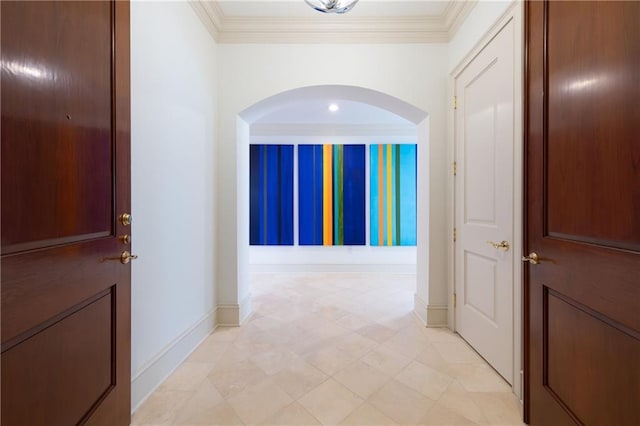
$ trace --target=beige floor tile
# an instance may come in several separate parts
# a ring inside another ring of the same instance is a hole
[[[443,394],[438,401],[438,404],[478,424],[486,424],[487,420],[480,409],[473,400],[472,395],[468,392],[459,384],[457,380],[454,381]]]
[[[171,425],[178,411],[193,394],[192,392],[158,389],[137,409],[132,418],[131,425]]]
[[[433,342],[433,345],[440,355],[444,359],[449,363],[484,363],[484,361],[466,342],[459,340],[460,341],[442,342]]]
[[[410,329],[404,330],[398,333],[390,339],[383,343],[387,347],[395,352],[412,359],[422,352],[429,343],[428,339],[417,330],[412,328]]]
[[[419,392],[423,395],[433,400],[438,400],[453,381],[453,378],[443,373],[426,366],[416,361],[414,361],[394,377],[396,380]]]
[[[365,402],[340,423],[342,425],[354,425],[371,426],[378,425],[382,426],[391,425],[397,425],[397,423],[392,420],[377,409],[371,405]]]
[[[286,369],[279,372],[273,376],[273,380],[286,392],[293,398],[296,399],[307,393],[328,379],[330,377],[308,363],[304,363],[293,365]]]
[[[272,416],[283,408],[292,403],[293,399],[273,382],[268,379],[260,384],[248,387],[236,395],[227,400],[232,407],[243,422],[249,424],[257,424],[262,422]]]
[[[273,416],[266,420],[263,424],[270,425],[292,425],[299,426],[318,425],[321,423],[307,411],[302,405],[297,402],[293,402],[293,403],[285,407]]]
[[[357,315],[351,314],[347,314],[347,315],[334,322],[340,326],[349,330],[355,331],[370,324],[370,322],[363,318]]]
[[[135,413],[131,422],[136,425],[270,424],[381,424],[473,424],[508,425],[521,424],[521,409],[509,386],[460,336],[445,329],[425,328],[412,312],[415,275],[386,274],[312,273],[278,274],[264,273],[250,276],[255,313],[243,327],[221,327],[204,340],[188,359]]]
[[[349,365],[332,377],[353,392],[364,399],[367,398],[378,390],[387,382],[392,378],[377,369],[362,361],[357,361]]]
[[[470,392],[506,392],[511,393],[511,387],[497,372],[487,365],[480,364],[475,365],[475,369],[472,374],[461,376],[457,379],[466,390]]]
[[[382,372],[390,376],[394,376],[401,370],[411,362],[411,359],[395,352],[392,349],[385,346],[378,346],[361,358],[362,361],[376,368]]]
[[[175,418],[174,422],[178,424],[191,423],[197,423],[198,419],[206,418],[208,413],[211,408],[216,406],[223,401],[223,398],[210,381],[205,379],[199,386],[194,393],[179,410]]]
[[[330,342],[334,347],[344,352],[345,354],[357,359],[363,356],[375,347],[379,346],[377,342],[368,338],[364,337],[357,333],[349,333],[338,337],[332,342]]]
[[[439,369],[444,366],[449,365],[447,361],[443,358],[433,345],[427,345],[420,353],[416,355],[415,360],[420,362],[423,364],[433,368]]]
[[[277,348],[263,352],[250,357],[250,360],[267,374],[272,375],[284,370],[293,365],[305,362],[297,355],[283,348]]]
[[[196,389],[203,381],[212,369],[213,365],[209,363],[191,362],[185,362],[178,367],[160,387],[161,390],[169,390],[192,391]]]
[[[225,341],[227,342],[234,341],[242,331],[242,327],[231,327],[221,326],[216,328],[214,332],[210,337],[211,340],[218,341]]]
[[[223,369],[215,369],[210,373],[208,377],[222,396],[226,398],[237,394],[247,387],[257,384],[265,380],[268,376],[262,370],[249,360],[244,360],[228,366]]]
[[[197,349],[193,351],[191,355],[187,358],[187,362],[198,362],[215,364],[228,349],[232,342],[213,340],[211,335],[203,341]]]
[[[329,345],[319,350],[312,352],[304,357],[305,361],[314,366],[326,374],[332,375],[344,368],[349,364],[354,362],[357,358],[336,347],[335,344],[328,343]]]
[[[496,393],[490,392],[474,392],[469,394],[490,424],[495,425],[522,425],[522,414],[515,395],[509,392],[500,392]]]
[[[328,425],[336,425],[362,404],[363,400],[335,380],[329,379],[299,399],[298,402],[302,405],[316,418],[323,424]]]
[[[379,343],[382,343],[388,340],[392,337],[396,335],[398,331],[388,327],[375,323],[373,324],[369,324],[355,331],[359,334],[365,337],[375,341]]]
[[[455,412],[450,410],[439,403],[436,403],[429,411],[426,416],[419,421],[418,424],[423,425],[431,425],[454,426],[476,425],[478,424],[463,416],[462,416]]]
[[[461,337],[456,333],[453,332],[446,328],[425,328],[424,330],[425,334],[431,342],[457,342],[461,341]]]
[[[185,426],[203,426],[201,425],[221,426],[244,425],[244,424],[233,409],[228,403],[224,401],[216,405],[209,407],[202,411],[194,414],[193,416],[189,418],[183,423],[176,423],[176,425]]]
[[[421,420],[427,413],[434,402],[430,399],[417,392],[403,384],[395,380],[391,380],[366,401],[397,423],[406,425],[415,424]]]

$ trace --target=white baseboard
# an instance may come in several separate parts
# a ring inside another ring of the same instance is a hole
[[[426,310],[426,327],[448,327],[448,305],[427,305]]]
[[[250,272],[265,273],[309,272],[344,272],[367,273],[387,273],[416,274],[416,264],[251,264],[249,267]]]
[[[425,326],[426,326],[427,322],[427,317],[426,302],[420,298],[421,297],[416,294],[414,294],[414,313]]]
[[[216,328],[216,309],[209,312],[171,342],[153,358],[133,374],[131,385],[131,399],[132,413],[134,413],[139,407],[175,370]]]
[[[244,298],[240,304],[222,304],[217,306],[217,326],[240,326],[249,318],[252,312],[252,304],[251,295],[249,294]]]

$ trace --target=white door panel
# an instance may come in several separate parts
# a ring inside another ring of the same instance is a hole
[[[456,79],[456,93],[458,104],[455,117],[457,174],[455,191],[457,240],[456,245],[456,329],[510,384],[513,379],[513,249],[494,248],[489,242],[499,243],[505,241],[511,244],[513,240],[514,150],[514,25],[512,20],[500,31]]]

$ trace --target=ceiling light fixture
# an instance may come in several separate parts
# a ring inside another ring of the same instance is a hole
[[[339,106],[336,104],[330,104],[328,108],[330,112],[335,112],[339,110]]]
[[[347,12],[352,9],[358,0],[305,0],[306,3],[314,9],[323,13],[333,13],[342,14]]]

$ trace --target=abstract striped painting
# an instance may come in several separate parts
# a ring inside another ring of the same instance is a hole
[[[293,145],[250,145],[250,245],[293,245]]]
[[[366,245],[365,204],[365,145],[336,145],[326,144],[324,145],[298,145],[299,223],[299,245]]]
[[[370,146],[370,245],[375,246],[416,246],[416,176],[417,160],[416,156],[417,148],[415,144],[376,144]]]

